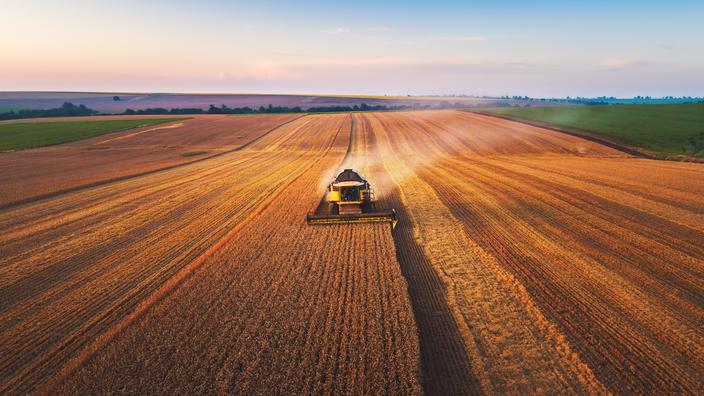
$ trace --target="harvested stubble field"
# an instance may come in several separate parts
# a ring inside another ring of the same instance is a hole
[[[319,197],[317,188],[322,172],[340,162],[347,149],[350,135],[350,115],[308,116],[283,125],[242,150],[186,166],[77,191],[0,211],[2,255],[0,294],[2,320],[0,362],[3,393],[25,392],[38,386],[64,366],[82,362],[81,349],[101,347],[101,339],[117,333],[114,347],[126,341],[135,352],[127,354],[118,346],[118,357],[134,357],[143,367],[135,372],[133,363],[113,366],[108,374],[89,380],[91,390],[239,391],[255,387],[280,388],[288,382],[291,391],[347,389],[353,386],[372,391],[388,388],[403,393],[418,393],[417,371],[418,352],[413,316],[406,292],[406,285],[395,262],[395,249],[387,226],[328,229],[325,233],[305,227],[302,215]],[[188,278],[169,298],[149,309],[150,305],[175,286],[182,277]],[[211,247],[238,226],[238,232],[215,248]],[[131,327],[129,313],[146,311]],[[306,366],[310,383],[296,382]],[[230,362],[217,377],[212,365]],[[179,314],[171,311],[176,302],[186,303]],[[195,375],[197,361],[202,363],[199,380]],[[75,386],[88,386],[75,374]],[[186,276],[197,264],[202,268],[192,276]]]
[[[639,159],[576,137],[508,121],[457,111],[309,115],[283,124],[242,149],[207,160],[0,209],[0,276],[0,377],[4,394],[41,388],[49,393],[385,393],[474,394],[513,393],[621,394],[632,393],[703,393],[704,306],[704,166]],[[305,226],[305,213],[317,205],[324,182],[343,164],[360,168],[374,185],[382,205],[396,207],[403,219],[392,235],[387,225]]]
[[[138,390],[153,393],[183,392],[187,393],[292,394],[342,393],[351,389],[370,394],[386,391],[396,395],[420,393],[417,375],[418,347],[412,310],[408,301],[405,282],[395,261],[395,251],[388,224],[309,228],[305,223],[303,214],[319,201],[318,186],[321,176],[341,162],[348,145],[350,128],[348,115],[330,116],[347,123],[339,134],[321,125],[311,128],[330,150],[310,164],[257,215],[213,253],[168,297],[146,311],[137,323],[120,334],[111,344],[69,377],[57,391],[63,392]],[[138,354],[126,360],[123,350],[139,347]],[[165,349],[163,339],[173,340]],[[126,376],[112,376],[116,371]]]
[[[127,130],[61,145],[0,155],[0,207],[13,203],[30,201],[34,199],[91,185],[170,167],[236,149],[282,124],[301,117],[297,115],[283,115],[251,116],[201,115],[165,124]],[[146,116],[97,116],[93,117],[81,117],[80,121],[105,120],[123,120],[157,118]],[[15,120],[11,124],[23,124],[31,122],[69,122],[69,118],[51,118],[53,119]],[[202,156],[183,155],[193,152],[205,152]]]
[[[527,391],[602,392],[604,388],[615,393],[702,393],[704,364],[701,353],[704,345],[703,315],[704,225],[704,168],[696,164],[680,164],[631,158],[608,148],[562,134],[507,121],[450,112],[367,115],[385,153],[381,160],[397,183],[416,230],[417,241],[448,286],[448,299],[463,333],[475,375],[483,392]]]

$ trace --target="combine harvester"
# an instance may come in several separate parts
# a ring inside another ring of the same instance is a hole
[[[353,169],[345,169],[332,180],[327,189],[326,196],[319,206],[315,213],[307,213],[307,224],[318,225],[349,223],[389,222],[393,230],[397,223],[395,210],[379,210],[375,208],[375,199],[373,190],[368,181]]]

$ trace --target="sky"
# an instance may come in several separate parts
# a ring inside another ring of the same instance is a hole
[[[534,97],[595,96],[704,96],[704,1],[500,1],[287,1],[84,1],[0,0],[0,91],[34,90],[69,91],[351,94],[387,95],[526,95]]]

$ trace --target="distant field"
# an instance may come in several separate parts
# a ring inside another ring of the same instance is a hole
[[[593,106],[531,107],[498,108],[484,109],[480,111],[505,116],[521,120],[526,120],[575,131],[601,135],[617,142],[646,149],[664,157],[677,156],[704,157],[704,104],[679,104],[675,105],[641,105]]]
[[[147,126],[178,120],[180,118],[166,118],[162,119],[147,119],[83,121],[52,122],[18,123],[0,124],[0,151],[12,151],[64,143],[69,142],[136,127]]]
[[[347,106],[366,104],[371,106],[378,105],[394,106],[399,105],[423,105],[438,106],[443,99],[453,103],[460,103],[467,107],[496,105],[497,101],[515,103],[511,100],[503,100],[487,98],[418,96],[397,96],[304,94],[284,95],[247,93],[235,94],[203,93],[204,94],[153,93],[47,92],[0,92],[0,108],[45,109],[60,107],[64,102],[70,102],[76,105],[84,105],[101,113],[110,114],[122,113],[129,108],[135,110],[151,108],[195,108],[208,109],[210,105],[234,107],[247,107],[256,108],[269,105],[291,107],[299,106],[304,109],[312,107]],[[118,96],[121,100],[115,101],[113,96]]]

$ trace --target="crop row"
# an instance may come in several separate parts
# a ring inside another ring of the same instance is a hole
[[[143,393],[333,394],[346,392],[406,394],[420,393],[418,370],[419,351],[413,315],[408,299],[407,286],[396,263],[394,244],[386,224],[309,227],[305,223],[305,213],[318,204],[320,180],[343,159],[349,141],[349,123],[341,130],[325,123],[311,124],[304,129],[320,140],[306,141],[301,134],[267,145],[264,150],[299,151],[312,160],[294,172],[296,178],[278,193],[265,209],[229,238],[168,296],[149,307],[139,319],[125,328],[108,344],[63,378],[53,391],[61,393],[112,392],[125,391]],[[326,151],[316,147],[331,136],[336,136],[334,144]]]
[[[41,383],[108,328],[118,322],[164,283],[231,230],[280,188],[316,159],[315,155],[281,145],[295,135],[301,145],[309,140],[317,142],[318,151],[329,148],[333,138],[322,139],[311,131],[316,124],[325,129],[338,130],[344,123],[344,119],[304,118],[276,130],[245,150],[187,166],[59,196],[0,213],[0,224],[4,231],[0,237],[0,338],[0,374],[4,391],[27,391]],[[282,149],[268,151],[274,145]]]
[[[566,392],[603,392],[602,384],[613,393],[646,393],[650,392],[701,393],[703,334],[701,330],[704,253],[704,230],[701,221],[702,170],[693,164],[676,164],[628,158],[612,150],[573,137],[505,121],[445,112],[441,114],[411,113],[371,117],[372,127],[392,153],[383,161],[401,189],[426,255],[447,282],[449,303],[457,308],[457,321],[467,323],[465,338],[477,375],[485,375],[484,390],[537,389]],[[529,369],[529,376],[516,374]]]
[[[55,146],[3,154],[0,158],[0,183],[3,187],[0,191],[0,207],[54,195],[60,192],[75,190],[87,185],[93,185],[182,164],[234,149],[248,143],[280,125],[299,117],[299,115],[274,115],[270,116],[200,116],[159,126],[145,127]],[[193,152],[202,153],[192,157]]]

